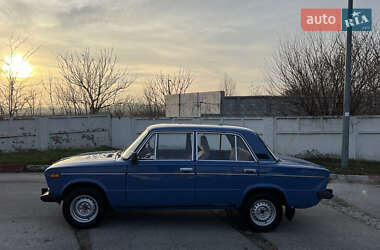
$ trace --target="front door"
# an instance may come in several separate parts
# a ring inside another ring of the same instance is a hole
[[[138,153],[138,159],[137,163],[129,166],[127,172],[127,187],[126,198],[128,207],[154,207],[187,206],[192,205],[194,201],[194,179],[195,175],[194,170],[193,150],[194,132],[173,133],[166,132],[164,133],[153,133],[141,148]]]

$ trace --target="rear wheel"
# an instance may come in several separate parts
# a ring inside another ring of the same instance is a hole
[[[251,196],[245,203],[243,210],[243,214],[249,225],[253,230],[258,231],[270,231],[276,228],[281,221],[282,217],[282,208],[281,203],[279,198],[273,194],[269,193],[258,193]]]
[[[87,228],[91,227],[95,225],[100,221],[104,214],[105,208],[105,200],[102,194],[97,190],[93,188],[77,188],[72,191],[64,197],[62,209],[63,210],[63,214],[68,223],[78,228]]]

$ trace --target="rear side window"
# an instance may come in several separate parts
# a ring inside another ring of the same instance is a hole
[[[225,160],[236,161],[234,160],[243,161],[255,161],[251,153],[243,139],[238,135],[231,134],[227,133],[198,133],[197,142],[197,152],[198,160]]]
[[[235,142],[234,135],[229,134],[209,133],[198,133],[198,139],[197,137],[198,145],[197,150],[198,160],[235,160]]]
[[[252,155],[241,137],[240,136],[236,136],[237,152],[237,160],[240,161],[252,161],[254,160]]]
[[[156,160],[192,160],[192,147],[193,143],[192,141],[193,137],[193,133],[158,133],[157,136],[157,141]]]

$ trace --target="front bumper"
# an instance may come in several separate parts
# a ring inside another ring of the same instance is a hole
[[[45,202],[60,202],[60,200],[55,196],[51,195],[50,190],[47,188],[42,188],[41,190],[41,194],[40,199]]]
[[[331,189],[325,189],[327,190],[317,192],[317,195],[319,199],[332,199],[334,197],[333,192],[333,190]]]

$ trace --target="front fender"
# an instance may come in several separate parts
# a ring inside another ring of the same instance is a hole
[[[80,177],[72,180],[67,181],[62,187],[59,192],[59,196],[63,197],[62,196],[64,192],[69,186],[82,183],[90,183],[96,185],[103,190],[106,196],[107,196],[108,191],[106,187],[99,181],[95,179],[89,178]],[[107,197],[108,199],[110,198],[108,197]]]
[[[84,176],[80,175],[74,176],[73,175],[69,176],[65,176],[62,181],[62,186],[58,189],[61,196],[65,189],[72,185],[80,183],[88,183],[97,186],[102,189],[109,203],[113,208],[121,206],[125,203],[125,174],[119,175],[106,175]]]

